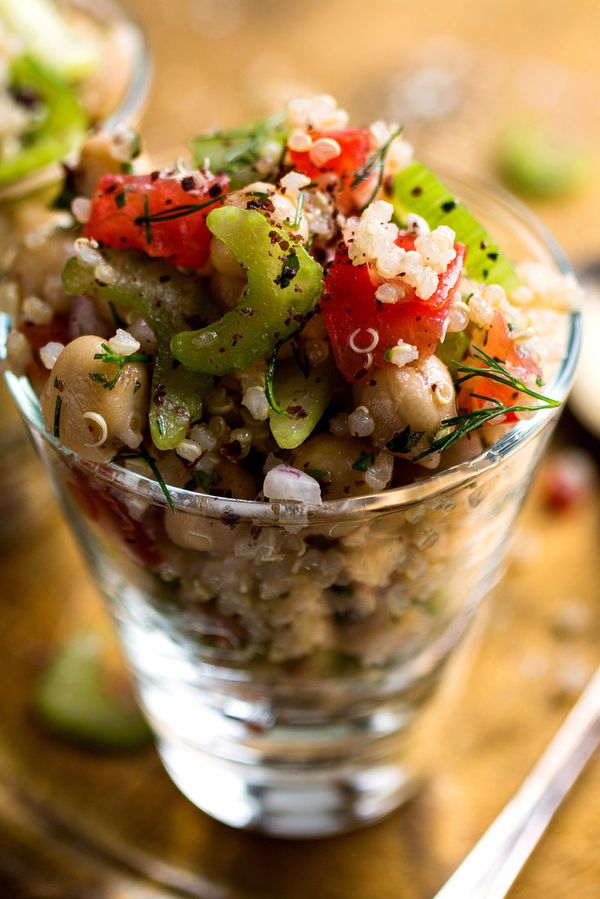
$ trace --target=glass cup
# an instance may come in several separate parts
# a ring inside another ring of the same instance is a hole
[[[110,29],[109,34],[119,47],[119,56],[129,56],[129,72],[124,84],[119,83],[103,94],[103,85],[96,86],[89,98],[103,127],[110,127],[120,121],[134,123],[138,121],[145,105],[151,78],[151,65],[148,45],[142,27],[124,5],[113,0],[98,0],[93,4],[80,0],[62,0],[61,5],[89,18],[101,27]],[[40,483],[39,467],[25,439],[25,434],[2,381],[0,382],[0,536],[4,541],[21,534],[17,522],[31,522],[32,501],[35,497],[35,520],[42,521],[41,497],[45,494]],[[28,233],[43,224],[47,216],[46,205],[62,175],[62,167],[58,163],[43,168],[8,186],[0,188],[0,279],[12,246]],[[46,492],[47,501],[50,507],[50,498]]]
[[[165,767],[176,784],[197,806],[225,823],[282,836],[311,837],[340,832],[377,819],[402,803],[435,760],[434,744],[424,726],[447,664],[467,632],[479,604],[499,576],[514,522],[557,417],[555,409],[522,421],[479,457],[394,490],[307,507],[293,502],[270,503],[213,497],[175,488],[169,490],[177,512],[173,515],[157,483],[138,471],[88,462],[60,446],[43,426],[37,400],[26,380],[8,375],[9,384],[116,623]],[[447,177],[448,182],[514,258],[534,258],[563,271],[569,270],[557,247],[522,207],[500,194]],[[566,322],[565,357],[547,393],[564,401],[572,380],[579,344],[579,316],[573,313]]]
[[[102,126],[109,128],[118,122],[134,123],[139,120],[147,99],[152,71],[149,47],[141,24],[124,3],[112,0],[59,0],[59,6],[107,32],[106,43],[106,55],[101,62],[97,76],[82,87],[82,100],[92,120]],[[0,188],[0,250],[10,238],[11,217],[23,208],[23,202],[40,196],[44,197],[46,189],[60,179],[63,171],[59,162],[35,171],[13,183]],[[124,57],[128,57],[124,78],[122,72]],[[119,77],[108,77],[116,67]],[[109,55],[109,49],[116,54],[113,60]]]

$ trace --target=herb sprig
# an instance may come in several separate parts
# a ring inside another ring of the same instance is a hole
[[[148,196],[145,194],[144,211],[144,215],[137,216],[134,220],[135,225],[144,225],[146,228],[146,239],[149,245],[152,241],[151,225],[158,224],[171,221],[188,216],[207,208],[213,205],[225,196],[222,192],[205,202],[196,204],[182,204],[154,213],[149,213],[149,207]]]
[[[457,365],[457,372],[460,376],[455,381],[455,385],[459,385],[473,378],[482,376],[515,389],[547,404],[550,408],[560,406],[560,401],[553,400],[535,391],[514,376],[496,359],[479,347],[474,346],[472,354],[475,360],[485,363],[484,367],[469,365],[452,361],[452,365]],[[537,386],[541,386],[537,378],[536,382]]]
[[[302,218],[305,196],[304,190],[300,190],[298,193],[295,216],[293,221],[286,222],[295,230],[299,228]]]
[[[57,394],[55,404],[53,426],[53,433],[56,438],[60,438],[60,423],[62,403],[62,399],[60,395]]]
[[[539,401],[535,406],[517,403],[510,405],[503,403],[497,398],[475,393],[471,395],[493,405],[443,420],[440,428],[427,449],[415,457],[414,462],[418,461],[433,453],[443,452],[455,444],[465,436],[491,422],[500,416],[522,412],[535,412],[560,407],[560,401],[545,396],[532,389],[514,376],[497,360],[478,347],[473,347],[473,357],[486,365],[482,367],[453,362],[457,367],[458,377],[454,383],[458,385],[476,377],[483,377],[512,388]]]
[[[89,377],[93,381],[102,385],[104,389],[113,390],[120,378],[124,370],[126,364],[137,362],[148,362],[152,361],[153,356],[143,353],[136,353],[126,356],[114,352],[104,341],[101,345],[103,352],[94,354],[94,360],[99,360],[107,364],[111,364],[117,366],[117,372],[110,380],[105,374],[98,372],[90,373]]]
[[[273,168],[280,168],[285,154],[285,114],[279,113],[266,119],[244,128],[221,131],[215,131],[199,135],[190,141],[195,162],[200,165],[206,162],[211,170],[228,175],[236,188],[255,180],[257,165],[263,157],[263,150],[266,142],[271,139],[283,142],[280,158]]]
[[[392,143],[403,131],[403,126],[400,126],[391,133],[387,140],[374,151],[369,158],[366,163],[353,172],[353,178],[350,185],[351,189],[355,189],[372,175],[376,170],[378,173],[377,183],[372,193],[364,207],[365,208],[372,202],[380,189],[383,178],[385,159]]]
[[[153,475],[168,503],[173,514],[175,514],[175,504],[164,479],[161,474],[155,461],[142,443],[138,449],[122,451],[114,457],[110,461],[117,464],[130,459],[136,459],[140,458],[147,463],[151,470]]]
[[[281,344],[278,344],[273,351],[270,356],[265,375],[265,394],[270,407],[275,413],[283,415],[287,417],[294,417],[289,412],[277,403],[274,392],[274,380],[278,354]]]

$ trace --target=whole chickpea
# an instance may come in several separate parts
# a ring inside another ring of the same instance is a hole
[[[311,438],[294,451],[292,463],[298,470],[319,473],[323,498],[336,499],[367,494],[373,492],[365,480],[365,472],[353,468],[362,453],[372,453],[372,447],[369,441],[356,438],[340,438],[324,432]]]
[[[249,526],[245,524],[238,524],[220,519],[178,511],[174,516],[170,511],[165,511],[164,524],[167,535],[178,547],[203,552],[208,552],[216,548],[220,548],[231,543],[234,530],[236,536],[241,536]],[[253,477],[241,466],[223,458],[214,469],[218,477],[214,492],[231,494],[232,498],[250,500],[257,496],[257,488]]]
[[[435,355],[400,368],[391,365],[375,370],[370,378],[354,387],[354,399],[357,405],[363,405],[368,409],[375,424],[371,439],[376,447],[387,445],[397,435],[409,428],[409,434],[422,436],[407,452],[398,454],[408,456],[415,455],[428,445],[428,438],[440,428],[442,421],[456,414],[454,385],[448,369]]]
[[[93,357],[102,353],[103,338],[89,335],[77,338],[65,347],[55,363],[41,396],[41,407],[46,427],[60,439],[61,443],[81,456],[96,462],[107,462],[124,446],[135,448],[142,442],[142,433],[148,405],[149,377],[147,365],[139,362],[127,363],[113,388],[107,390],[102,382],[91,377],[95,375],[111,379],[116,371],[116,366]]]

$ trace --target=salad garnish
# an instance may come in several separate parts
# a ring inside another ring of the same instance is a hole
[[[107,364],[116,366],[117,370],[114,376],[110,379],[105,375],[101,373],[90,373],[89,377],[96,382],[101,383],[104,389],[111,390],[115,387],[123,373],[126,364],[136,362],[152,362],[154,358],[150,355],[145,353],[132,353],[126,356],[115,352],[105,343],[101,344],[103,352],[94,355],[94,359],[103,361]]]
[[[137,450],[120,451],[111,461],[118,464],[131,459],[141,459],[147,463],[152,473],[168,503],[172,513],[175,514],[175,505],[172,496],[156,462],[142,442]]]
[[[540,402],[536,405],[503,403],[496,397],[475,393],[470,396],[485,402],[485,408],[476,409],[470,412],[443,420],[441,428],[432,440],[428,449],[418,454],[415,458],[417,462],[434,453],[443,452],[455,444],[466,435],[488,424],[500,423],[504,417],[521,412],[530,413],[560,407],[560,401],[540,394],[511,374],[502,364],[479,347],[473,347],[473,358],[478,361],[484,363],[484,367],[470,365],[454,362],[458,375],[454,383],[458,385],[476,378],[484,378],[514,389],[516,395],[525,394]]]

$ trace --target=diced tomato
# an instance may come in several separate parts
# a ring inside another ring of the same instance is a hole
[[[343,208],[348,212],[358,205],[362,205],[357,198],[358,192],[369,195],[377,183],[378,171],[367,177],[354,187],[352,186],[358,172],[368,161],[375,149],[374,140],[368,128],[355,128],[331,131],[319,131],[313,130],[309,132],[313,143],[322,138],[327,138],[337,141],[342,153],[320,166],[315,165],[311,160],[309,151],[301,151],[289,150],[292,164],[295,169],[309,177],[320,185],[327,186],[327,180],[322,176],[332,174],[338,177],[336,192]]]
[[[515,377],[525,384],[535,389],[536,380],[541,374],[540,368],[532,357],[521,347],[516,344],[512,338],[506,321],[500,312],[496,312],[489,328],[482,336],[480,343],[483,350],[504,366]],[[510,386],[499,383],[486,377],[476,377],[462,384],[458,397],[458,405],[461,410],[472,411],[485,407],[486,401],[481,396],[500,401],[503,405],[525,405],[534,403],[530,397]],[[485,367],[486,363],[469,357],[465,360],[466,364]],[[519,418],[516,413],[508,413],[503,421],[514,422]],[[480,345],[474,340],[474,345]]]
[[[358,381],[366,377],[370,368],[370,358],[375,366],[387,365],[384,354],[401,340],[416,346],[421,357],[432,354],[443,333],[452,294],[460,278],[466,251],[463,245],[455,243],[456,257],[439,277],[437,290],[428,301],[417,298],[414,288],[405,288],[405,298],[394,304],[384,304],[377,301],[375,294],[377,287],[372,281],[367,264],[355,266],[350,260],[345,246],[339,249],[326,275],[324,294],[320,303],[324,321],[333,349],[337,366],[346,379],[351,382]],[[396,243],[407,250],[414,249],[415,234],[401,234]],[[352,344],[360,350],[368,348],[375,338],[377,342],[370,354],[353,349]]]
[[[207,262],[211,236],[206,224],[206,218],[209,212],[221,204],[230,183],[225,176],[195,179],[191,174],[188,178],[163,178],[154,173],[145,176],[110,174],[102,176],[92,202],[91,217],[84,230],[85,236],[96,240],[104,246],[121,249],[139,249],[154,257],[164,258],[176,265],[192,269],[199,269]],[[166,221],[144,221],[145,217],[171,213],[174,217]],[[193,205],[204,207],[190,213],[183,210]]]

